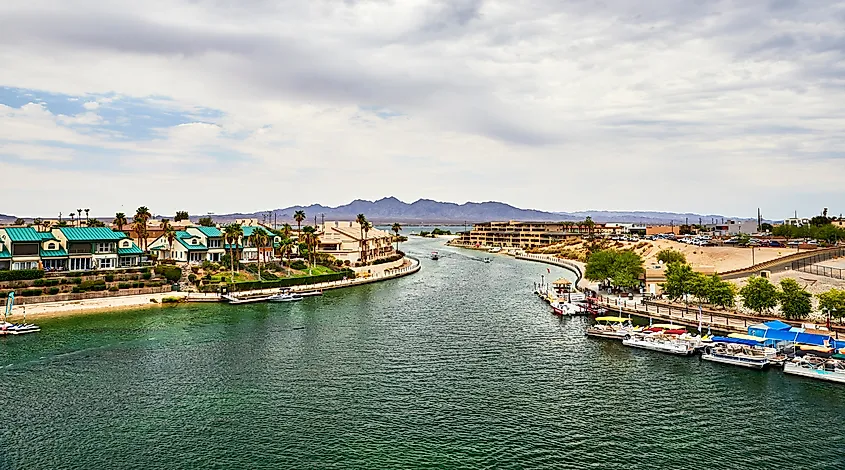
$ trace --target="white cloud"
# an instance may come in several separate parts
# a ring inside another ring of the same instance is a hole
[[[835,175],[845,174],[843,58],[845,5],[841,2],[680,2],[657,0],[646,7],[628,1],[580,2],[478,0],[382,2],[150,1],[141,6],[128,2],[38,0],[0,4],[0,60],[6,65],[0,85],[82,96],[87,113],[53,117],[43,105],[27,105],[19,110],[0,106],[0,139],[30,145],[46,140],[106,149],[115,155],[102,170],[118,175],[140,173],[163,184],[182,174],[192,185],[205,186],[224,180],[241,188],[223,198],[180,200],[184,184],[160,187],[149,204],[171,212],[180,203],[197,212],[264,209],[296,203],[343,203],[353,198],[391,195],[410,200],[423,197],[457,201],[494,199],[542,209],[656,209],[752,215],[760,205],[771,217],[829,206],[845,194]],[[103,108],[121,96],[141,97],[195,116],[192,123],[157,130],[153,139],[118,139],[103,127]],[[37,195],[20,203],[21,212],[49,210],[53,198]],[[57,182],[83,170],[51,169]],[[202,117],[199,107],[221,110],[222,117]],[[95,160],[103,156],[76,152],[71,158]],[[387,117],[372,109],[390,110]]]

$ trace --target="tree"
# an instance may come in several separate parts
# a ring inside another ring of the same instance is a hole
[[[261,228],[256,228],[250,236],[251,241],[258,251],[258,278],[261,282],[261,249],[266,246],[269,240],[269,236],[266,231]]]
[[[316,231],[315,227],[309,226],[305,226],[302,230],[302,243],[306,247],[307,260],[309,264],[309,275],[313,274],[312,273],[312,258],[313,252],[311,244],[312,242],[312,236]]]
[[[739,294],[743,300],[743,304],[748,308],[759,314],[770,311],[777,306],[779,295],[777,287],[771,284],[767,279],[756,276],[751,276],[748,280],[747,284],[740,289]]]
[[[586,279],[594,281],[610,281],[614,286],[626,288],[632,288],[639,285],[639,277],[644,273],[643,262],[642,258],[634,252],[626,250],[621,251],[615,250],[603,250],[592,253],[588,259],[584,275]]]
[[[14,222],[14,225],[19,226],[25,225],[26,223],[25,219],[21,218],[16,218]]]
[[[106,227],[105,223],[95,218],[91,219],[87,221],[87,226],[90,227]]]
[[[40,228],[43,222],[41,218],[35,218],[32,223],[36,228],[36,230]]]
[[[662,262],[665,264],[679,263],[684,264],[686,263],[686,259],[684,254],[679,251],[671,249],[665,249],[660,251],[657,255],[657,260]]]
[[[811,294],[798,284],[794,279],[787,278],[782,280],[780,284],[781,290],[778,297],[781,305],[781,312],[786,319],[796,320],[808,317],[812,311]]]
[[[697,275],[688,264],[676,262],[669,264],[665,270],[664,276],[666,280],[662,286],[663,294],[673,300],[676,300],[685,296],[685,294],[690,294]]]
[[[301,223],[306,219],[306,215],[304,211],[302,210],[297,210],[294,215],[294,219],[297,223],[297,237],[298,241],[302,241],[300,239],[301,233]]]
[[[721,280],[717,274],[707,277],[708,288],[707,286],[707,302],[712,305],[718,306],[724,308],[731,308],[735,306],[735,301],[737,290],[736,286],[731,282]]]
[[[769,233],[773,232],[773,228],[774,228],[772,224],[764,222],[764,223],[761,224],[761,231],[765,232],[769,232]]]
[[[592,236],[594,231],[595,223],[592,219],[591,216],[587,216],[583,222],[583,226],[586,227],[589,236]]]
[[[189,215],[187,211],[177,211],[175,216],[174,218],[174,222],[179,222],[183,220],[189,220]]]
[[[737,245],[742,246],[746,246],[750,243],[751,239],[750,235],[746,233],[741,233],[737,235]]]
[[[363,264],[366,259],[365,246],[364,231],[364,227],[367,223],[367,220],[364,214],[358,214],[355,221],[359,224],[360,236],[360,260]]]
[[[146,206],[141,206],[136,211],[133,221],[134,230],[141,242],[145,251],[148,247],[147,238],[148,233],[147,223],[152,217],[152,215]]]
[[[128,221],[124,212],[118,212],[115,214],[115,218],[112,223],[117,227],[117,232],[122,232],[125,225],[128,225]]]
[[[202,217],[198,220],[198,224],[201,226],[210,227],[214,227],[215,223],[211,217],[205,216],[207,217]]]
[[[290,261],[290,256],[292,252],[294,244],[294,242],[289,236],[282,239],[280,243],[280,249],[283,262],[284,265],[285,256],[287,255],[288,264]],[[288,272],[288,275],[290,275],[290,271],[289,266],[285,266]]]
[[[369,231],[373,228],[373,224],[371,222],[367,221],[363,226],[364,236],[365,247],[367,250],[367,260],[369,260],[369,254],[370,244],[368,239],[368,235]]]
[[[223,233],[226,241],[229,246],[232,277],[234,282],[235,264],[235,253],[237,249],[237,244],[243,235],[242,227],[238,223],[233,223],[226,226]]]
[[[394,231],[396,238],[396,250],[398,253],[399,249],[399,233],[402,229],[402,226],[398,223],[394,223],[391,228],[392,231]]]
[[[816,295],[819,301],[819,309],[834,318],[839,319],[845,317],[845,290],[835,289],[835,288]]]
[[[162,229],[164,235],[168,241],[168,259],[172,259],[172,255],[173,245],[176,238],[176,233],[170,223],[169,219],[162,219]]]

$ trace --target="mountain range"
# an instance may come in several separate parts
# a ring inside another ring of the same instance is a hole
[[[243,218],[256,218],[263,221],[265,217],[274,217],[278,220],[289,222],[296,211],[303,210],[309,220],[303,223],[313,223],[314,216],[328,220],[354,220],[357,214],[364,214],[372,223],[436,224],[458,224],[478,222],[518,220],[525,221],[561,221],[565,220],[580,221],[589,216],[596,222],[669,223],[681,224],[687,220],[691,223],[698,223],[699,219],[705,223],[726,218],[720,215],[703,215],[691,213],[620,211],[600,211],[550,212],[519,208],[500,202],[491,201],[478,203],[472,202],[461,204],[424,199],[420,199],[412,203],[406,203],[394,197],[388,197],[374,201],[356,199],[348,204],[332,207],[315,204],[307,206],[294,206],[262,212],[249,213],[217,214],[212,217],[217,221],[225,221]]]

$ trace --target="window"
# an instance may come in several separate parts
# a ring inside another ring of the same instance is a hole
[[[69,261],[69,270],[87,270],[91,269],[91,258],[70,258]]]
[[[98,260],[98,269],[109,269],[115,267],[114,262],[115,260],[112,258],[102,258]]]
[[[115,244],[108,242],[97,242],[95,246],[96,253],[110,253],[115,251]]]
[[[52,242],[48,244],[47,247],[48,250],[56,250],[56,244]]]
[[[192,245],[196,245],[198,244],[197,239],[192,239],[191,241]]]
[[[213,239],[209,238],[208,241],[208,247],[211,248],[220,248],[221,246],[221,240],[219,239]]]
[[[12,246],[12,254],[15,256],[20,256],[37,255],[39,252],[39,244],[26,244],[14,243]],[[19,268],[22,269],[30,269],[28,268]]]

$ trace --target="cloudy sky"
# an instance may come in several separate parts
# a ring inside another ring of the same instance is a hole
[[[316,202],[332,205],[393,195],[405,201],[427,198],[457,202],[499,200],[523,207],[564,211],[602,209],[690,211],[754,217],[759,206],[767,218],[845,209],[845,118],[845,2],[826,0],[715,1],[631,0],[148,0],[144,2],[79,0],[3,0],[0,11],[0,214],[51,215],[84,206],[101,215],[148,205],[156,213],[253,211]]]

